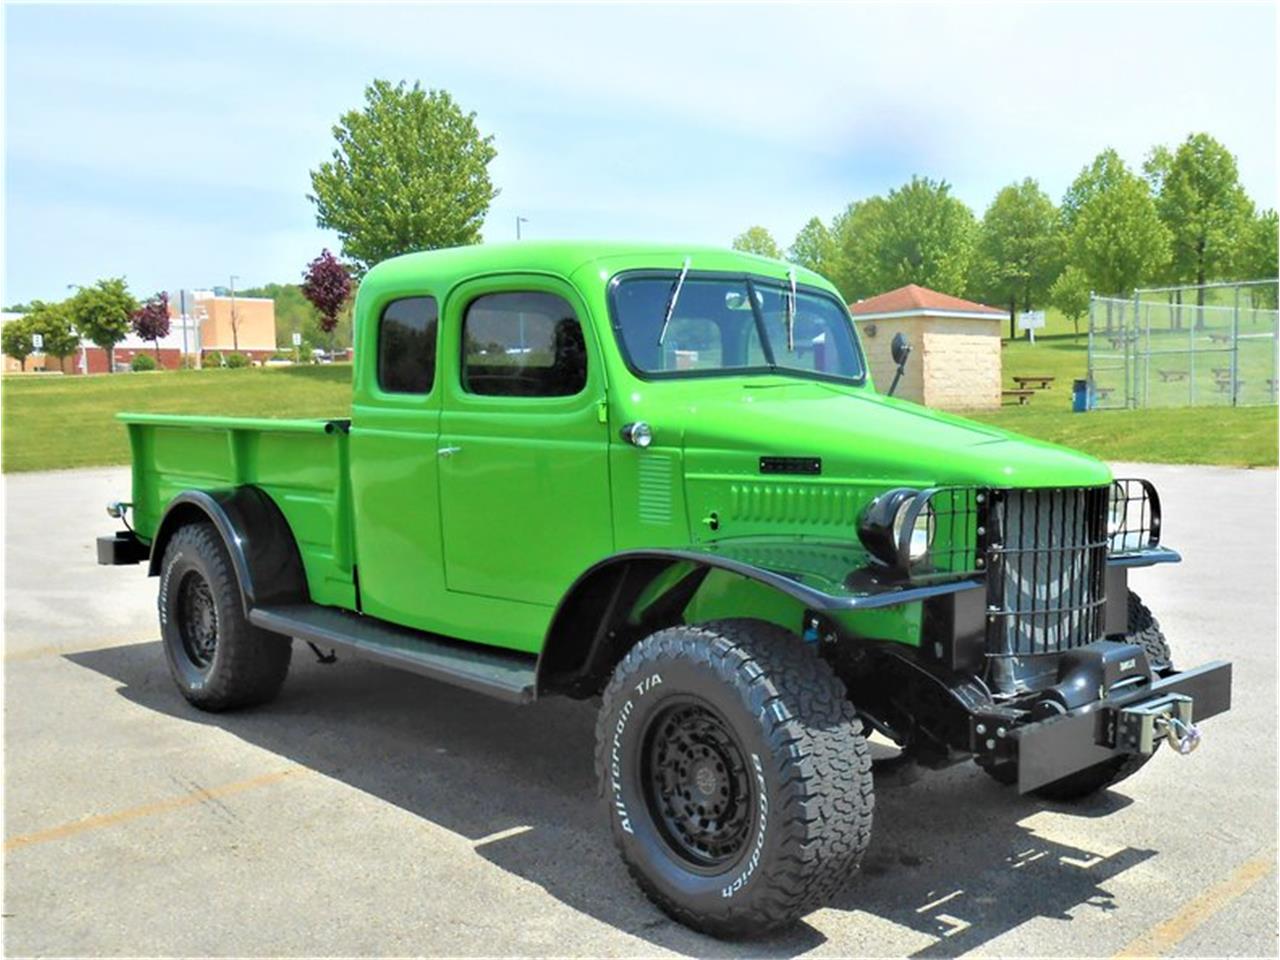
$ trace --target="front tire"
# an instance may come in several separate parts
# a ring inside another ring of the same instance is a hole
[[[262,630],[249,623],[243,609],[241,592],[225,545],[213,524],[201,522],[180,527],[169,541],[163,557],[158,602],[161,633],[170,672],[184,697],[201,710],[220,711],[266,703],[277,695],[285,679],[291,658],[291,639]]]
[[[597,730],[597,769],[617,845],[631,874],[645,894],[671,917],[693,928],[720,937],[754,936],[781,927],[827,902],[852,877],[869,842],[874,801],[870,757],[860,724],[838,677],[795,634],[760,621],[730,620],[698,626],[678,626],[655,633],[628,651],[604,693]]]

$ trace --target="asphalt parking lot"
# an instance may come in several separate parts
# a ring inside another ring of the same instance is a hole
[[[5,944],[9,955],[649,955],[671,952],[695,955],[1055,956],[1276,955],[1276,471],[1153,466],[1121,468],[1122,474],[1150,476],[1162,491],[1166,542],[1185,553],[1184,564],[1136,573],[1132,584],[1157,613],[1183,665],[1221,658],[1235,662],[1234,709],[1205,726],[1205,742],[1189,759],[1164,751],[1141,774],[1082,807],[1066,807],[1017,796],[967,764],[941,772],[895,771],[878,779],[875,834],[861,875],[837,902],[781,937],[746,945],[712,941],[668,921],[641,897],[619,864],[593,791],[591,705],[553,700],[520,709],[357,660],[321,666],[301,647],[282,697],[267,709],[211,716],[189,708],[169,681],[155,626],[154,585],[138,568],[98,568],[92,538],[114,529],[101,504],[129,491],[126,468],[7,476],[5,560]]]

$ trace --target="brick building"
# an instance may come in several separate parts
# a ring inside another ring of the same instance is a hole
[[[200,357],[202,363],[212,353],[240,352],[256,362],[266,361],[277,352],[274,302],[271,298],[229,297],[202,290],[171,293],[169,304],[171,327],[169,335],[159,341],[159,362],[168,369],[178,369],[184,355]],[[61,371],[70,374],[107,372],[107,351],[83,339],[80,349],[62,364]],[[155,357],[157,345],[140,339],[131,333],[114,347],[114,359],[117,370],[127,370],[135,354],[145,353]],[[53,372],[59,370],[59,359],[44,355],[33,355],[26,360],[25,372]],[[20,372],[21,368],[15,359],[5,356],[4,373]],[[6,320],[20,315],[5,314]]]
[[[895,372],[889,345],[897,332],[905,333],[912,347],[911,356],[895,395],[936,408],[951,410],[999,408],[1001,399],[1001,322],[1008,312],[911,284],[852,304],[850,308],[867,354],[872,376],[879,390],[888,390]]]

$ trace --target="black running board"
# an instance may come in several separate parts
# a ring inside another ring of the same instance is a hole
[[[530,703],[536,695],[536,655],[528,654],[454,640],[396,625],[374,618],[316,604],[295,604],[252,609],[249,618],[253,624],[265,630],[325,646],[340,648],[358,656],[422,675],[513,703]]]

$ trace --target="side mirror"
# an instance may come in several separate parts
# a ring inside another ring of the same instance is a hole
[[[893,395],[903,375],[911,351],[911,347],[905,333],[899,332],[893,336],[891,343],[891,356],[897,368],[894,378],[887,392],[889,396]]]
[[[904,333],[898,332],[893,337],[891,343],[891,355],[895,365],[900,368],[904,367],[909,357],[911,350],[909,342]]]

